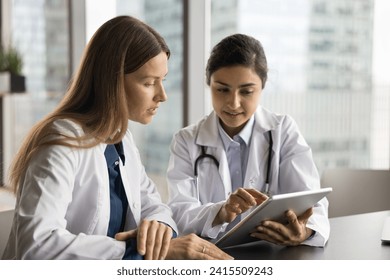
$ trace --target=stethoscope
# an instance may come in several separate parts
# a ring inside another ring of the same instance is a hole
[[[201,146],[201,154],[196,158],[195,162],[194,167],[195,185],[197,189],[197,196],[199,201],[198,177],[198,166],[200,161],[206,158],[208,158],[212,160],[215,164],[218,169],[219,167],[219,162],[213,155],[209,154],[206,153],[206,149],[205,146]],[[270,196],[270,192],[269,190],[270,186],[269,181],[270,183],[270,173],[272,157],[273,140],[272,136],[271,131],[268,131],[269,139],[269,149],[268,154],[267,169],[266,176],[265,189],[265,193],[269,196]]]

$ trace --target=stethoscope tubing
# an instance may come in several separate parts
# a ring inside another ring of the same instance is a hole
[[[213,155],[209,154],[207,154],[205,150],[205,146],[201,146],[201,153],[197,158],[195,161],[194,170],[194,175],[197,179],[198,175],[198,167],[199,161],[205,158],[209,158],[212,159],[217,167],[218,169],[219,167],[219,162]]]
[[[268,131],[269,139],[269,147],[267,164],[267,168],[265,186],[265,193],[268,194],[270,193],[269,189],[270,183],[270,179],[272,156],[273,143],[273,139],[271,131]],[[219,168],[219,162],[213,155],[209,154],[206,153],[206,149],[205,146],[201,146],[201,154],[197,157],[195,161],[194,168],[195,183],[197,188],[198,188],[197,184],[198,180],[198,166],[200,161],[205,158],[209,158],[209,159],[213,160],[214,164]],[[199,193],[198,195],[198,200],[199,198]]]

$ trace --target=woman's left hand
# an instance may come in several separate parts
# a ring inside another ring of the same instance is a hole
[[[285,225],[274,221],[264,221],[260,226],[256,227],[256,231],[250,234],[251,236],[257,238],[268,241],[275,244],[287,246],[296,246],[300,244],[308,238],[312,234],[312,230],[306,227],[306,224],[309,218],[313,213],[313,209],[309,207],[301,216],[297,217],[295,213],[290,210],[286,212],[286,216],[289,224]]]
[[[137,230],[133,230],[125,232],[118,233],[114,236],[116,240],[125,241],[130,238],[134,238],[137,237],[137,249],[140,255],[143,255],[146,260],[160,260],[165,259],[168,252],[169,247],[172,236],[172,229],[168,226],[155,220],[143,220]]]

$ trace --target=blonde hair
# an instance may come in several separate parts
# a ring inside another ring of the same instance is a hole
[[[96,32],[85,49],[81,64],[63,99],[54,111],[49,114],[32,128],[22,144],[11,165],[10,169],[9,182],[15,193],[18,191],[20,180],[26,171],[29,163],[36,152],[45,145],[61,145],[79,148],[89,148],[103,142],[110,143],[118,143],[124,136],[127,129],[129,115],[123,81],[124,75],[135,71],[152,58],[164,51],[170,57],[170,51],[164,40],[154,29],[135,18],[128,16],[119,16],[104,23]],[[68,119],[80,125],[86,134],[79,137],[72,137],[64,134],[53,128],[53,122],[60,119]]]

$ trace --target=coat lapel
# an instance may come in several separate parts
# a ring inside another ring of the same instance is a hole
[[[244,187],[254,187],[259,186],[261,178],[266,176],[259,176],[264,172],[266,163],[268,158],[268,142],[264,135],[264,132],[260,132],[255,127],[252,135],[249,152],[247,169],[245,174]]]
[[[127,213],[128,217],[127,221],[126,228],[132,229],[137,227],[139,222],[141,219],[141,210],[140,187],[140,182],[139,173],[137,169],[134,164],[130,167],[130,162],[137,160],[137,156],[131,145],[124,145],[125,149],[126,164],[124,167],[122,162],[120,165],[120,170],[123,184],[127,197],[131,213],[129,212]],[[128,141],[124,139],[123,141]]]
[[[244,187],[256,187],[261,189],[264,187],[266,178],[268,158],[269,156],[270,140],[268,134],[270,130],[274,139],[274,131],[277,125],[279,125],[279,121],[276,116],[265,109],[261,107],[255,112],[255,122],[252,134],[247,168],[244,183]],[[275,154],[274,149],[275,145],[272,146],[273,154]]]
[[[218,171],[224,186],[226,196],[230,193],[232,189],[229,168],[227,159],[225,151],[223,145],[222,141],[219,136],[217,124],[218,118],[214,111],[205,119],[205,121],[200,125],[196,141],[197,146],[205,146],[208,154],[213,154],[219,162],[219,167]]]

